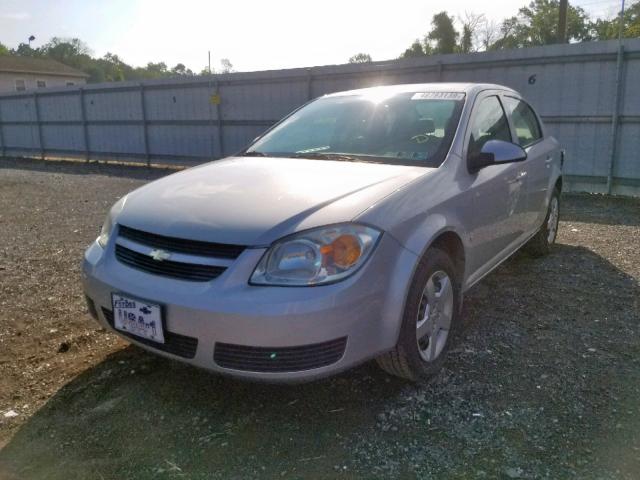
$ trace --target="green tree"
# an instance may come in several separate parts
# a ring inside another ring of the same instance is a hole
[[[472,51],[473,45],[472,33],[471,29],[468,25],[464,25],[459,50],[462,53],[468,53]]]
[[[91,70],[86,73],[92,75],[89,80],[98,82],[103,81],[118,81],[131,80],[133,75],[133,69],[123,61],[115,54],[109,52],[100,59],[95,60],[89,68]],[[92,78],[95,74],[97,78]]]
[[[11,50],[11,53],[15,55],[33,57],[38,57],[44,55],[40,49],[32,49],[29,45],[24,43],[20,43],[16,49]]]
[[[42,55],[53,59],[70,66],[81,69],[91,63],[91,51],[87,45],[78,38],[65,38],[53,37],[49,42],[42,46],[40,50]]]
[[[94,58],[90,49],[84,42],[77,38],[67,38],[53,37],[40,48],[32,48],[27,44],[23,43],[14,49],[9,49],[0,42],[0,55],[14,55],[46,58],[50,58],[89,74],[88,82],[93,83],[101,82],[134,81],[169,77],[178,75],[185,76],[191,76],[195,73],[180,62],[169,70],[165,62],[149,62],[145,67],[133,67],[124,62],[121,58],[114,54],[108,53],[101,58]],[[233,71],[233,65],[229,59],[221,59],[222,72],[227,73]],[[208,73],[208,69],[204,69],[203,73]]]
[[[597,40],[606,40],[618,38],[620,24],[619,21],[619,13],[615,18],[607,19],[598,19],[590,24],[590,29],[592,37]],[[623,36],[627,38],[633,38],[640,37],[640,0],[625,9],[623,20]]]
[[[192,76],[195,74],[183,64],[179,63],[171,69],[171,73],[175,75],[182,76]]]
[[[411,45],[411,46],[404,51],[400,56],[400,58],[406,58],[421,57],[427,55],[427,54],[422,43],[418,38]]]
[[[520,8],[517,16],[508,18],[503,21],[501,28],[502,37],[491,46],[492,49],[505,48],[519,48],[552,44],[558,42],[559,0],[532,0],[527,6]],[[567,41],[575,42],[590,39],[588,16],[582,8],[569,5],[567,13]]]
[[[454,26],[454,19],[448,15],[445,11],[443,11],[433,16],[431,24],[433,29],[427,34],[427,41],[433,44],[433,52],[437,54],[446,54],[455,52],[459,35]]]
[[[170,73],[165,62],[150,62],[144,67],[139,67],[134,70],[134,75],[140,79],[153,79],[166,77],[170,75]]]
[[[372,59],[370,55],[366,53],[357,53],[349,58],[349,63],[368,63],[372,62]]]

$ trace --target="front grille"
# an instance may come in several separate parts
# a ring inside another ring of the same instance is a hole
[[[116,258],[121,262],[134,268],[146,271],[150,273],[186,280],[195,281],[208,281],[216,278],[226,270],[227,267],[177,262],[168,260],[158,261],[147,255],[134,251],[116,243],[115,250]]]
[[[166,250],[171,252],[219,258],[235,259],[244,251],[245,247],[237,245],[212,243],[207,242],[183,239],[155,234],[120,225],[118,233],[122,237],[150,247]]]
[[[326,342],[294,347],[257,347],[220,343],[215,343],[214,358],[215,363],[222,367],[236,370],[256,372],[291,372],[309,370],[330,365],[338,361],[344,354],[347,338],[345,337]]]
[[[161,344],[141,337],[136,336],[124,331],[117,330],[119,334],[125,336],[150,347],[178,356],[189,359],[195,358],[198,342],[197,338],[182,335],[175,333],[164,331],[165,344]],[[114,318],[113,311],[107,309],[103,307],[102,312],[108,324],[114,329]]]

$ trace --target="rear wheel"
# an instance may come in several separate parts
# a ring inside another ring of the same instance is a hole
[[[550,199],[547,214],[544,222],[539,231],[529,241],[525,246],[525,250],[532,255],[537,257],[545,255],[549,253],[551,245],[555,242],[557,235],[560,211],[560,190],[556,187],[553,192]]]
[[[458,327],[461,298],[458,275],[451,259],[441,250],[434,248],[428,251],[418,267],[408,296],[398,341],[394,349],[377,358],[377,362],[388,373],[414,381],[426,379],[434,375],[441,369]]]

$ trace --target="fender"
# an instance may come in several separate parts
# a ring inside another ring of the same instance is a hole
[[[396,192],[364,212],[358,217],[358,221],[378,226],[391,235],[405,248],[415,254],[418,258],[422,258],[426,251],[441,234],[452,231],[459,237],[466,253],[470,245],[470,238],[462,220],[457,214],[460,200],[456,192],[446,187],[455,181],[457,165],[451,165],[452,168],[441,168],[431,174],[412,181],[412,188],[405,188]],[[423,209],[416,209],[416,205],[423,204],[428,197],[430,203]],[[452,163],[461,161],[456,155],[447,160]]]

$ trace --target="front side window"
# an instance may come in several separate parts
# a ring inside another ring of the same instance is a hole
[[[536,116],[532,109],[529,105],[522,101],[513,97],[504,97],[505,106],[511,117],[519,145],[525,148],[543,137],[542,136],[541,130]]]
[[[15,87],[16,91],[25,91],[26,89],[26,84],[24,79],[16,79],[15,82]]]
[[[46,81],[44,80],[37,80],[36,84],[37,88],[46,88]]]
[[[468,155],[473,155],[479,153],[486,142],[490,140],[499,140],[511,142],[512,140],[506,115],[497,96],[489,96],[480,101],[476,107],[471,126],[471,133],[469,141]]]
[[[311,103],[293,114],[249,147],[244,154],[257,156],[261,155],[379,162],[438,167],[445,157],[457,128],[464,99],[464,93],[448,92],[408,92],[396,93],[383,90],[375,90],[360,94],[323,97]]]

